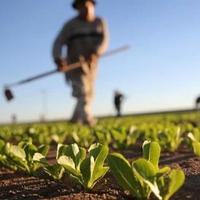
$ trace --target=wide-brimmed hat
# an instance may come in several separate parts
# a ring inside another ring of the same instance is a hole
[[[91,1],[95,6],[96,2],[95,0],[74,0],[72,4],[72,7],[75,9],[77,9],[77,5],[83,3],[85,3],[87,1]]]

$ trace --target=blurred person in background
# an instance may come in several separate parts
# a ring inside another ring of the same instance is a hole
[[[200,96],[198,96],[195,100],[195,107],[197,111],[200,109]]]
[[[16,124],[17,122],[17,115],[16,114],[12,114],[11,117],[11,122],[12,124]]]
[[[73,9],[77,10],[77,15],[70,20],[64,24],[55,41],[53,47],[53,58],[56,64],[59,71],[64,72],[68,64],[76,63],[82,59],[87,62],[82,62],[80,68],[73,70],[69,72],[65,73],[66,80],[72,88],[72,96],[76,98],[77,102],[72,116],[70,121],[74,123],[86,124],[90,126],[95,125],[96,121],[92,114],[92,103],[94,95],[94,83],[96,78],[97,68],[98,59],[106,50],[108,42],[108,34],[107,27],[105,22],[102,18],[95,16],[95,10],[96,0],[74,0],[72,4]],[[68,47],[66,52],[64,55],[63,48]]]
[[[116,111],[116,116],[119,117],[121,116],[121,105],[125,97],[122,93],[116,90],[114,93],[114,104]]]

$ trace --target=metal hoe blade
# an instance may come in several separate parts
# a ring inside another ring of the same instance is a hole
[[[11,101],[13,98],[14,100],[14,96],[12,92],[9,88],[5,88],[4,90],[4,94],[6,98],[7,101]]]

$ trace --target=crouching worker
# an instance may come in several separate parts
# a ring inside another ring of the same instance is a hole
[[[70,122],[85,124],[92,126],[94,125],[96,121],[93,117],[91,109],[94,95],[94,84],[96,77],[98,59],[105,51],[107,47],[107,29],[104,20],[100,18],[95,16],[95,10],[96,0],[73,0],[72,7],[78,12],[77,16],[66,22],[57,37],[54,43],[53,48],[53,57],[59,71],[64,72],[68,65],[80,61],[80,57],[86,62],[82,62],[81,67],[65,73],[66,81],[71,85],[72,89],[72,96],[76,98],[77,102]],[[63,47],[67,47],[66,55],[63,55]]]

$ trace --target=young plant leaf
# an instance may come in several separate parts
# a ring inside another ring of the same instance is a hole
[[[160,145],[156,142],[145,141],[143,144],[143,156],[145,159],[150,161],[156,168],[157,170],[158,168],[159,161],[160,155],[160,150],[161,152]]]
[[[167,200],[182,186],[185,180],[185,176],[182,170],[172,170],[169,175],[168,186],[168,190],[166,194],[165,194],[163,199],[166,200]]]
[[[137,185],[138,185],[138,181],[136,179],[134,175],[131,167],[129,163],[121,154],[117,153],[113,153],[109,155],[108,156],[108,163],[111,170],[119,185],[125,189],[126,190],[130,191],[133,196],[140,196]]]
[[[76,171],[75,164],[72,158],[65,156],[61,156],[57,161],[59,165],[63,166],[68,172],[75,176],[80,176],[80,173],[77,169]]]

